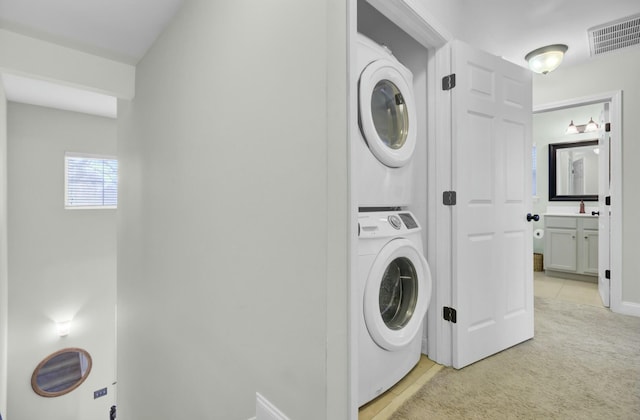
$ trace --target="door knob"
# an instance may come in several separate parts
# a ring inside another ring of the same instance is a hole
[[[591,213],[593,216],[598,215],[599,217],[600,212],[598,211],[592,211]]]
[[[534,214],[528,213],[526,217],[528,222],[531,222],[532,220],[537,222],[538,221],[540,220],[540,216],[538,214]]]

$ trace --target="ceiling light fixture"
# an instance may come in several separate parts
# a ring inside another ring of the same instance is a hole
[[[64,337],[68,335],[69,335],[71,327],[71,320],[66,321],[57,322],[56,324],[57,330],[57,332],[60,337]]]
[[[556,69],[561,64],[564,54],[568,50],[568,46],[563,44],[555,44],[539,48],[532,51],[525,56],[525,59],[528,63],[531,70],[537,73],[546,74]]]

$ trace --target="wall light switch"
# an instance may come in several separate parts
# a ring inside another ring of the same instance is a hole
[[[106,387],[99,390],[95,391],[94,392],[94,399],[96,399],[103,396],[107,395],[107,389]]]

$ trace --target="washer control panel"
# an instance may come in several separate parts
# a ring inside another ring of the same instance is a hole
[[[399,213],[398,215],[402,220],[407,228],[410,229],[416,229],[419,227],[412,214],[410,213]]]
[[[397,230],[398,230],[402,227],[402,223],[401,218],[394,214],[389,216],[387,218],[390,225]]]
[[[360,212],[358,218],[358,236],[362,238],[370,238],[396,236],[400,233],[405,232],[413,232],[421,229],[415,218],[410,212],[404,211],[388,211],[386,212]]]

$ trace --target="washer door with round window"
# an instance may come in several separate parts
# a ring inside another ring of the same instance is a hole
[[[432,281],[429,267],[427,262],[410,240],[402,238],[391,240],[385,245],[376,257],[369,273],[365,287],[363,304],[365,322],[370,335],[379,346],[390,351],[399,350],[411,343],[416,336],[422,332],[422,322],[430,302]]]
[[[369,64],[362,72],[359,83],[359,119],[361,131],[370,150],[380,162],[389,167],[402,167],[411,160],[416,144],[416,115],[412,83],[412,75],[410,71],[399,64],[386,59],[379,59]]]

